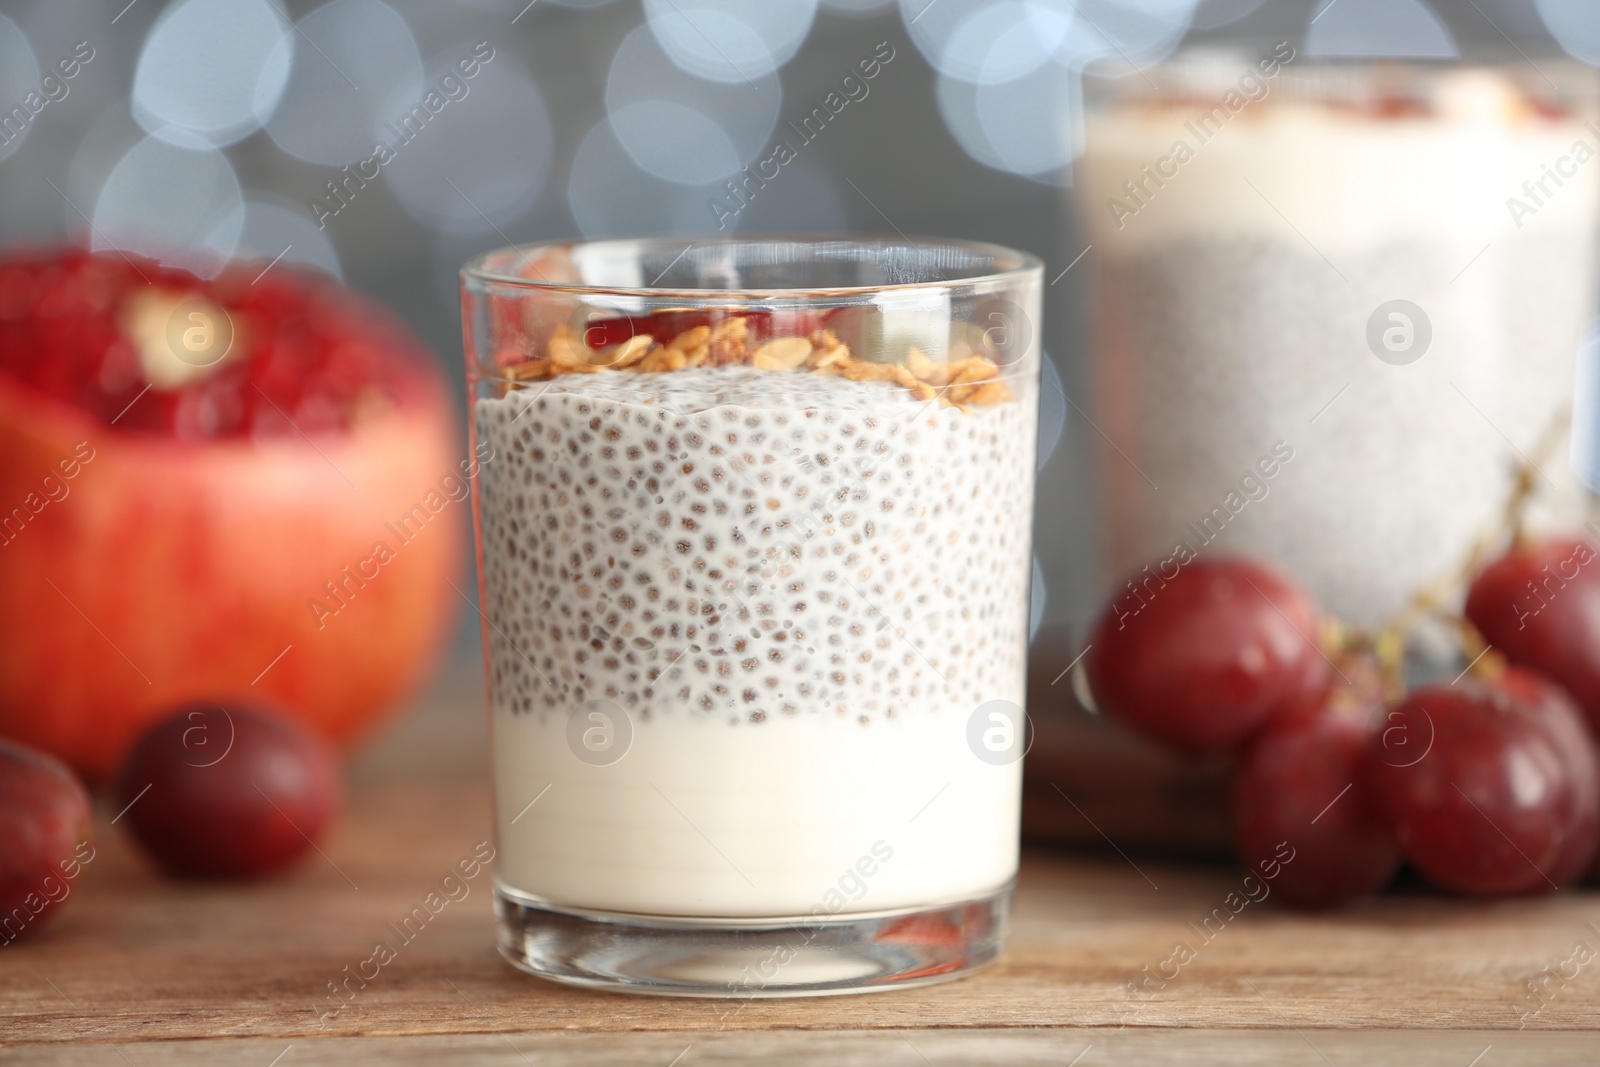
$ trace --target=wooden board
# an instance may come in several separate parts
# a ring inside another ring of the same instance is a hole
[[[98,852],[56,927],[35,941],[0,948],[0,1043],[3,1062],[148,1064],[192,1061],[291,1066],[319,1062],[648,1063],[798,1062],[943,1064],[994,1061],[1067,1064],[1088,1046],[1081,1063],[1368,1063],[1389,1048],[1401,1062],[1465,1066],[1492,1044],[1481,1064],[1597,1062],[1600,1050],[1600,960],[1545,982],[1541,1001],[1528,986],[1582,943],[1600,952],[1600,893],[1484,904],[1408,892],[1332,916],[1307,916],[1252,903],[1207,940],[1200,929],[1240,881],[1228,864],[1157,860],[1136,849],[1090,855],[1036,848],[1026,855],[1009,949],[991,969],[957,984],[863,997],[727,1003],[601,995],[543,983],[513,970],[495,955],[486,873],[434,918],[336,1015],[326,985],[341,979],[489,833],[489,800],[481,775],[481,690],[470,669],[358,764],[347,814],[319,856],[280,883],[221,887],[172,883],[156,878],[102,818]],[[1179,941],[1196,955],[1163,985],[1137,995],[1129,986],[1170,958]]]
[[[5,1050],[7,1064],[126,1067],[152,1064],[221,1067],[289,1067],[296,1065],[457,1065],[467,1067],[699,1067],[760,1063],[766,1067],[824,1064],[835,1067],[963,1067],[1003,1063],[1043,1067],[1258,1067],[1401,1064],[1411,1067],[1558,1067],[1596,1063],[1594,1035],[1546,1032],[1301,1031],[1267,1030],[1108,1031],[1095,1029],[973,1031],[969,1030],[815,1031],[789,1029],[752,1033],[707,1032],[596,1034],[513,1031],[453,1036],[157,1041],[139,1045],[30,1046]]]

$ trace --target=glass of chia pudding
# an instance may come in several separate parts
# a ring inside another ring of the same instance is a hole
[[[998,951],[1017,863],[1039,348],[1040,264],[1030,256],[983,244],[905,239],[612,240],[501,250],[473,259],[461,272],[472,444],[480,462],[474,493],[498,843],[497,908],[501,954],[524,971],[573,984],[660,994],[751,997],[866,991],[950,979],[988,962]]]

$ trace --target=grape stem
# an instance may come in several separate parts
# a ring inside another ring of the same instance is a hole
[[[1506,544],[1517,545],[1525,539],[1526,510],[1542,475],[1538,469],[1560,443],[1570,418],[1570,409],[1563,409],[1553,417],[1531,458],[1524,456],[1516,471],[1498,522],[1488,533],[1477,540],[1461,564],[1417,592],[1406,606],[1374,634],[1364,636],[1379,664],[1387,697],[1398,699],[1404,695],[1404,653],[1410,634],[1423,619],[1433,616],[1448,625],[1462,651],[1472,662],[1474,672],[1498,674],[1505,668],[1500,656],[1485,655],[1490,646],[1467,618],[1447,607],[1454,595],[1473,581],[1495,550]]]

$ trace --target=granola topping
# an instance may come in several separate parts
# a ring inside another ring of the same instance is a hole
[[[618,344],[593,350],[561,324],[546,342],[544,356],[510,364],[501,371],[513,383],[548,380],[564,374],[593,374],[611,371],[665,373],[700,367],[746,366],[769,372],[807,372],[859,382],[888,382],[902,387],[917,399],[965,410],[1008,402],[1013,396],[1001,377],[1000,366],[986,356],[972,353],[936,362],[915,346],[908,347],[903,363],[872,362],[857,358],[831,329],[816,329],[807,336],[775,337],[754,344],[748,316],[736,315],[681,331],[661,345],[651,333],[639,333]]]

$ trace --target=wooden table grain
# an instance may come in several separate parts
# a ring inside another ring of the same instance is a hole
[[[277,883],[230,886],[182,885],[157,878],[102,815],[97,852],[52,931],[0,949],[0,1062],[30,1064],[236,1063],[264,1067],[322,1063],[639,1064],[679,1067],[718,1063],[943,1064],[1346,1064],[1390,1062],[1458,1067],[1600,1062],[1600,893],[1488,903],[1404,891],[1335,915],[1307,916],[1255,902],[1221,922],[1214,916],[1241,878],[1229,865],[1035,847],[1025,857],[1010,942],[999,963],[959,983],[862,997],[729,1002],[602,995],[544,983],[513,970],[496,956],[487,871],[401,942],[395,930],[490,833],[478,683],[470,666],[445,677],[431,699],[354,764],[346,814],[319,854]],[[375,977],[350,981],[380,940],[401,947]]]

